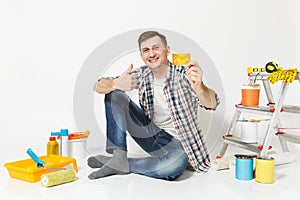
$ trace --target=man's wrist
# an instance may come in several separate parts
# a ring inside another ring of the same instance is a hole
[[[200,82],[198,88],[196,92],[200,94],[206,91],[207,88],[204,84],[202,80],[201,83]]]
[[[119,89],[117,88],[118,82],[118,80],[120,78],[114,78],[112,81],[111,85],[112,91]]]

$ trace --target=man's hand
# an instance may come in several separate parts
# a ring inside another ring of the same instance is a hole
[[[197,62],[190,62],[185,66],[188,68],[187,75],[189,82],[190,80],[191,85],[194,90],[194,91],[198,91],[202,89],[202,80],[203,72],[201,68],[200,67]]]
[[[131,64],[128,69],[121,74],[121,76],[115,79],[114,80],[114,88],[117,89],[124,91],[129,91],[134,89],[137,88],[137,75],[131,75],[130,72],[131,72],[133,68],[133,64]]]
[[[202,79],[203,81],[203,72],[198,63],[194,62],[190,62],[185,66],[188,68],[187,75],[188,79],[191,84],[192,89],[194,90],[198,97],[202,105],[206,106],[204,107],[215,109],[216,105],[217,107],[217,102],[215,94],[215,92],[203,84]]]
[[[130,72],[132,71],[133,67],[132,63],[127,70],[121,74],[121,76],[117,78],[102,78],[94,84],[94,91],[95,91],[100,94],[107,94],[117,89],[124,91],[129,91],[133,89],[137,88],[137,75],[131,75]]]

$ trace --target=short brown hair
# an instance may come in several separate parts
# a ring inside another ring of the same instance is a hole
[[[156,31],[147,31],[143,33],[139,36],[138,41],[139,49],[141,44],[141,43],[146,40],[153,37],[158,36],[161,40],[164,45],[167,46],[167,41],[165,36]]]

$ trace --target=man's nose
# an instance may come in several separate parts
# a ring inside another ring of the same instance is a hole
[[[154,49],[150,49],[150,53],[148,54],[152,57],[153,55],[154,57],[156,53]]]

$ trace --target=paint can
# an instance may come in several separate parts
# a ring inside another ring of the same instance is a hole
[[[267,184],[274,183],[274,171],[275,161],[273,157],[265,156],[264,157],[260,157],[256,158],[256,162],[255,163],[256,167],[255,172],[255,180],[260,183],[265,183]]]
[[[237,179],[242,180],[251,180],[254,178],[253,175],[253,160],[254,156],[249,155],[245,155],[237,154],[235,155],[236,159],[235,176]]]
[[[241,140],[242,142],[251,143],[255,143],[257,142],[258,132],[258,122],[252,121],[242,121],[241,124]]]
[[[76,133],[71,133],[68,138],[69,140],[69,147],[68,151],[69,153],[69,157],[71,157],[79,160],[82,159],[86,158],[87,146],[87,141],[89,133],[89,131],[85,131],[84,133],[80,132]]]
[[[242,92],[242,105],[245,106],[258,106],[259,104],[260,86],[259,84],[245,84],[247,85],[243,85],[241,92]]]

